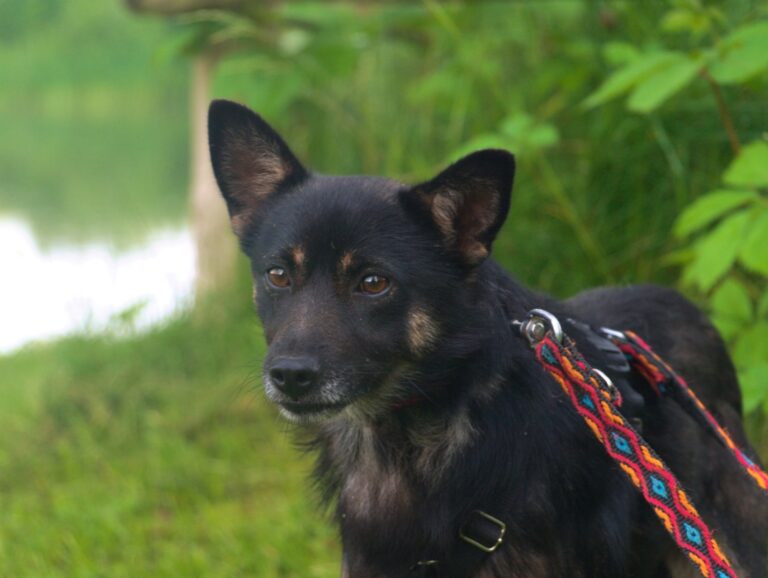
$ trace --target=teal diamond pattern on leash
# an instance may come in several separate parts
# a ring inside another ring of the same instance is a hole
[[[652,491],[661,498],[665,499],[669,496],[666,484],[661,480],[655,476],[651,475],[650,478]],[[689,528],[690,526],[685,525]]]
[[[632,448],[627,439],[618,433],[612,432],[612,436],[615,447],[620,451],[628,455],[632,455]]]
[[[702,545],[701,535],[699,531],[695,528],[687,523],[684,523],[684,527],[686,532],[686,536],[688,540],[700,546]]]

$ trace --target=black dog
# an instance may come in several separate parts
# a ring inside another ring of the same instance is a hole
[[[697,309],[673,291],[650,286],[596,289],[561,303],[520,286],[488,258],[493,241],[507,215],[514,172],[514,157],[502,150],[482,150],[460,160],[429,181],[412,187],[384,178],[325,176],[306,171],[276,132],[246,107],[218,100],[210,107],[210,143],[214,170],[242,247],[252,264],[255,302],[270,346],[264,369],[265,392],[286,417],[310,432],[319,455],[317,473],[329,500],[336,500],[344,550],[342,577],[393,578],[416,576],[507,578],[656,578],[698,576],[697,571],[679,551],[645,502],[596,440],[511,324],[535,306],[588,324],[635,330],[681,373],[740,445],[749,451],[741,423],[741,399],[734,371],[719,335]],[[718,442],[668,399],[647,398],[640,413],[644,436],[681,479],[728,554],[740,578],[765,577],[768,516],[763,498]],[[603,369],[611,365],[578,323],[566,328],[592,364]],[[499,549],[489,554],[461,537],[489,546],[498,539],[502,523],[507,529]],[[637,376],[610,375],[633,383],[641,391]]]

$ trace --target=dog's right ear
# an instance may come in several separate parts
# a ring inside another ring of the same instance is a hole
[[[264,201],[279,190],[303,180],[307,173],[280,136],[259,116],[245,106],[227,100],[214,100],[210,106],[208,120],[209,144],[214,173],[220,189],[226,201],[233,229],[241,240],[249,225],[256,219]]]

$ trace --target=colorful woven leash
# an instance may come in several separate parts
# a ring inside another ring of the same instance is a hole
[[[697,511],[688,495],[670,469],[628,421],[615,407],[620,403],[620,395],[607,376],[589,365],[577,350],[574,342],[563,333],[557,318],[544,310],[533,309],[526,322],[519,323],[521,332],[529,341],[538,359],[550,375],[558,382],[573,405],[598,440],[648,502],[672,538],[694,564],[705,578],[737,578],[733,568]]]
[[[768,475],[738,447],[727,432],[707,409],[682,377],[675,373],[673,369],[656,354],[647,343],[630,330],[623,333],[608,330],[609,337],[620,350],[624,352],[631,364],[649,383],[654,391],[659,395],[669,395],[695,419],[713,432],[723,445],[729,449],[737,461],[752,478],[761,489],[768,492]]]

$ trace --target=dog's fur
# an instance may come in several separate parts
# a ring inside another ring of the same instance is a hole
[[[414,575],[409,569],[416,561],[437,559],[437,576],[488,578],[664,578],[697,576],[640,496],[609,457],[509,323],[536,306],[595,325],[635,330],[683,375],[724,426],[753,457],[742,428],[740,395],[733,366],[716,331],[697,309],[672,290],[649,286],[595,289],[561,303],[520,286],[487,256],[508,211],[514,168],[513,156],[504,151],[484,150],[465,157],[429,181],[413,187],[383,178],[323,176],[306,171],[275,131],[246,107],[216,100],[210,110],[210,142],[214,170],[242,247],[252,264],[255,301],[270,347],[265,363],[265,392],[287,417],[312,434],[318,454],[317,476],[336,509],[343,542],[343,576],[354,578],[400,578]],[[728,453],[670,400],[647,397],[643,435],[681,478],[742,578],[765,577],[768,518],[765,501]],[[480,557],[457,534],[476,508],[505,521],[509,529],[498,552]],[[283,360],[300,359],[314,367],[316,382],[297,400],[279,389],[270,372]],[[389,279],[390,289],[376,296],[360,291],[360,280],[372,273]],[[290,287],[279,289],[267,283],[264,272],[280,266],[290,278]],[[567,328],[594,366],[601,367],[601,356],[571,327]]]

